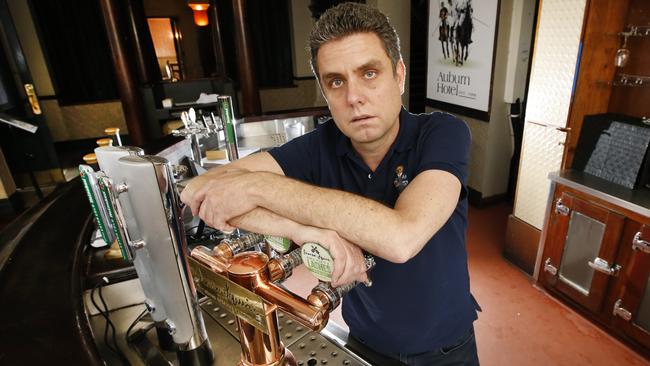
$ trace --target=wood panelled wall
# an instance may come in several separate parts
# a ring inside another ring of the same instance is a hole
[[[609,112],[619,113],[637,117],[650,117],[650,84],[643,87],[614,87],[612,93],[609,105]],[[619,71],[626,74],[637,75],[650,76],[650,36],[642,37],[628,37],[627,47],[630,51],[630,58],[628,64]],[[650,1],[646,0],[631,0],[629,9],[626,20],[626,26],[631,25],[637,26],[641,25],[646,26],[650,26]],[[619,37],[621,42],[623,37]]]
[[[611,83],[618,73],[650,76],[650,63],[647,58],[650,53],[650,37],[630,37],[627,44],[630,51],[630,61],[625,68],[617,69],[614,64],[616,52],[622,45],[622,38],[617,33],[624,31],[628,25],[650,25],[650,2],[646,0],[589,0],[583,32],[583,44],[577,81],[567,125],[570,129],[567,139],[562,169],[571,167],[584,116],[602,113],[620,113],[637,117],[650,116],[650,86],[636,87],[612,86]]]

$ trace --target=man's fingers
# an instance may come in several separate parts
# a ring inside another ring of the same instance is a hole
[[[190,181],[182,192],[180,198],[183,203],[190,207],[193,216],[199,215],[199,209],[201,204],[201,200],[197,200],[197,192],[202,186],[197,178]]]
[[[234,232],[235,229],[236,231],[236,227],[235,227],[231,225],[226,222],[224,222],[222,230],[221,228],[220,230],[225,233],[230,233]]]
[[[207,205],[203,205],[196,209],[196,215],[194,212],[194,207],[192,208],[193,210],[193,215],[196,216],[198,215],[208,226],[212,227],[213,223],[212,222],[212,216],[208,209],[207,210]]]
[[[340,253],[340,248],[332,245],[325,244],[326,249],[328,249],[333,259],[333,269],[331,278],[331,282],[333,286],[338,283],[345,269],[345,264],[346,260],[345,256]]]
[[[338,258],[334,258],[334,263],[331,282],[333,286],[336,286],[339,282],[344,272],[345,267],[344,258],[340,257]]]
[[[352,271],[353,267],[353,261],[350,259],[353,259],[349,256],[349,252],[348,248],[345,248],[345,254],[346,260],[344,264],[344,268],[342,272],[340,277],[338,279],[335,286],[338,286],[343,285],[350,282],[351,280]]]

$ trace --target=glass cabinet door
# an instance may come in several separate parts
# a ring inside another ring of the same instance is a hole
[[[595,270],[587,264],[598,257],[600,252],[605,231],[605,223],[601,222],[578,211],[571,211],[569,221],[569,226],[565,241],[564,249],[561,260],[558,275],[560,280],[586,296],[588,296],[590,291]]]
[[[588,201],[579,199],[565,191],[556,195],[552,209],[549,231],[545,248],[542,279],[545,285],[554,289],[595,313],[600,310],[609,279],[617,275],[620,268],[614,261],[617,244],[621,234],[624,222],[623,216]]]

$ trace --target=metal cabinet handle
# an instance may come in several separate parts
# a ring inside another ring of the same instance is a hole
[[[617,276],[621,268],[621,265],[614,265],[610,267],[609,263],[605,260],[601,258],[597,257],[592,261],[588,261],[588,265],[595,270],[610,276]]]
[[[632,316],[631,312],[626,309],[622,307],[622,299],[619,299],[615,302],[613,310],[613,315],[616,316],[620,317],[626,321],[630,321],[632,317]]]
[[[551,263],[551,259],[549,256],[544,263],[544,271],[549,273],[554,276],[557,275],[557,268]]]
[[[561,198],[558,198],[555,205],[555,210],[556,214],[559,214],[564,216],[568,216],[570,209],[565,205],[563,203]]]
[[[633,250],[639,250],[645,253],[650,253],[650,242],[641,239],[641,232],[639,231],[634,235],[632,246]]]

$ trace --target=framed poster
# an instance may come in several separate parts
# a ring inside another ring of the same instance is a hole
[[[478,119],[489,121],[493,68],[499,0],[430,0],[429,5],[427,68],[427,105]]]

